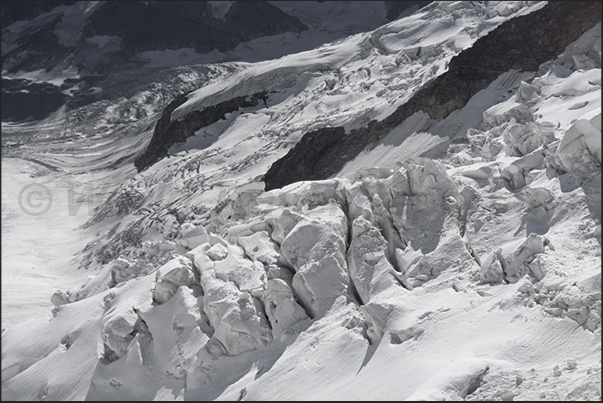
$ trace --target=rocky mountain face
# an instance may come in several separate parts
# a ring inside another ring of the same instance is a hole
[[[2,100],[1,111],[2,115],[10,119],[18,121],[22,121],[27,119],[40,120],[44,118],[61,107],[70,98],[62,92],[60,87],[47,83],[34,83],[26,79],[6,79],[2,78]]]
[[[512,69],[523,71],[537,71],[540,64],[558,55],[584,32],[601,21],[601,3],[587,1],[583,2],[551,2],[540,10],[508,21],[477,41],[474,45],[451,59],[447,71],[420,89],[411,99],[382,121],[371,121],[367,126],[345,133],[342,127],[321,129],[305,134],[301,141],[280,160],[275,162],[264,177],[267,190],[278,188],[297,181],[325,179],[337,172],[366,147],[382,138],[414,113],[422,111],[435,119],[441,119],[464,106],[474,94],[485,88],[502,73]]]
[[[3,28],[7,27],[16,22],[30,20],[44,13],[51,11],[59,6],[68,6],[73,5],[77,1],[29,1],[25,2],[15,1],[4,1],[1,8],[1,23]]]
[[[266,2],[234,2],[220,20],[214,16],[210,2],[78,2],[3,2],[3,42],[2,46],[3,70],[8,75],[35,71],[70,70],[72,75],[108,77],[110,71],[123,65],[136,54],[147,51],[190,48],[201,54],[215,50],[224,51],[232,50],[238,45],[256,38],[290,32],[298,33],[308,29],[303,23]],[[4,81],[2,96],[2,120],[20,121],[29,118],[36,120],[44,118],[68,102],[80,105],[90,100],[85,93],[92,87],[81,80],[65,82],[62,88],[51,83],[38,83],[30,85],[28,79],[12,82]]]
[[[51,82],[44,83],[44,90],[39,86],[28,86],[28,81],[19,81],[20,90],[15,93],[16,82],[6,86],[7,90],[2,92],[2,104],[13,104],[3,109],[2,120],[20,121],[29,118],[40,119],[57,110],[66,103],[80,105],[90,101],[87,93],[93,86],[87,83],[86,77],[106,78],[124,70],[135,70],[148,63],[156,52],[180,52],[165,57],[176,58],[185,54],[194,55],[197,64],[205,57],[209,61],[246,59],[230,53],[238,46],[260,38],[289,34],[300,39],[300,33],[319,30],[322,22],[314,16],[309,15],[313,25],[311,29],[297,17],[266,1],[223,2],[195,1],[106,2],[102,1],[71,2],[67,1],[29,2],[8,1],[2,3],[2,60],[3,78],[22,78],[31,72],[44,71],[43,75],[37,74],[37,81],[57,81],[51,77],[81,79],[76,81],[63,81],[60,87]],[[395,18],[404,10],[417,8],[430,2],[403,1],[399,2],[379,2],[383,15],[380,24]],[[49,97],[47,93],[61,91],[64,95]],[[364,29],[375,27],[369,23]]]
[[[160,158],[166,156],[171,146],[177,143],[183,143],[188,138],[195,135],[196,131],[200,129],[208,126],[226,117],[226,114],[237,111],[241,108],[252,107],[257,105],[261,100],[265,104],[267,96],[266,92],[253,94],[249,96],[237,97],[206,108],[200,111],[194,111],[175,121],[171,121],[171,112],[186,101],[186,94],[182,94],[169,104],[162,114],[161,118],[157,123],[151,141],[143,154],[138,157],[134,162],[138,170],[141,171],[155,162]]]
[[[212,13],[212,7],[209,2],[202,1],[196,2],[183,1],[179,2],[103,2],[90,17],[83,31],[83,39],[99,36],[115,37],[120,42],[120,49],[110,54],[110,59],[95,67],[101,71],[126,61],[135,54],[146,51],[170,49],[191,48],[201,54],[210,52],[214,50],[225,51],[231,50],[241,43],[264,36],[276,35],[286,32],[298,33],[307,30],[307,26],[297,19],[264,1],[242,2],[233,2],[224,15],[217,19]]]
[[[123,63],[137,53],[152,50],[191,48],[200,53],[231,50],[239,44],[263,36],[292,32],[298,33],[308,29],[302,22],[264,1],[252,2],[233,2],[223,15],[215,16],[209,1],[148,2],[86,2],[86,8],[82,10],[83,4],[68,4],[73,2],[49,2],[44,6],[25,8],[19,15],[20,7],[11,3],[7,8],[3,52],[5,68],[9,74],[21,70],[30,71],[40,68],[50,69],[59,64],[68,63],[79,70],[86,69],[93,73],[105,73]],[[31,24],[32,28],[23,30],[17,35],[11,30],[10,22],[16,18],[34,20]],[[62,31],[74,14],[79,14],[78,28],[69,27],[70,32]],[[95,59],[93,53],[101,49],[103,60]],[[106,46],[112,48],[108,52]]]
[[[386,16],[390,20],[394,20],[417,10],[431,3],[431,1],[385,1]]]

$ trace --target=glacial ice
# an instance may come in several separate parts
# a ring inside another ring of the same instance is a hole
[[[215,148],[172,157],[136,178],[141,188],[168,183],[179,197],[170,200],[183,213],[178,217],[143,191],[143,208],[161,218],[145,221],[145,237],[133,254],[126,247],[104,264],[82,291],[57,292],[50,297],[55,309],[53,317],[40,323],[27,323],[3,333],[2,387],[7,397],[60,398],[67,400],[120,398],[234,400],[238,398],[307,399],[537,399],[544,390],[542,380],[558,362],[576,362],[575,368],[561,371],[547,397],[556,398],[599,396],[600,364],[595,358],[600,351],[601,314],[600,263],[600,106],[591,101],[601,95],[597,85],[574,82],[577,90],[558,84],[573,71],[555,64],[542,67],[547,72],[522,81],[507,100],[487,99],[493,106],[481,115],[481,126],[465,131],[437,159],[420,156],[429,143],[420,134],[391,149],[390,156],[405,155],[396,164],[366,167],[344,177],[297,183],[264,193],[257,178],[288,144],[274,132],[258,130],[244,142],[242,148],[283,147],[262,160]],[[394,53],[361,57],[331,55],[332,68],[341,62],[341,81],[333,71],[323,72],[336,82],[331,91],[345,91],[344,76],[413,87],[407,76],[385,76],[378,68],[358,69],[375,58],[387,65],[421,63],[435,56],[435,45],[403,47],[394,33],[382,32],[381,46]],[[226,81],[198,91],[178,113],[266,83],[272,77],[266,64],[264,74],[257,83],[248,77],[230,90]],[[314,62],[306,77],[297,81],[301,67],[281,70],[272,84],[276,88],[288,81],[284,96],[325,81]],[[322,124],[310,106],[285,103],[270,110],[271,119],[291,119],[292,125],[308,124],[297,115],[303,109]],[[519,2],[507,8],[502,4],[472,6],[497,20],[518,10]],[[589,79],[601,70],[585,55],[589,45],[572,59],[575,67],[592,69]],[[475,29],[463,32],[458,46],[468,46],[475,36]],[[419,42],[423,19],[405,33]],[[442,15],[451,30],[460,24],[459,16]],[[352,104],[338,114],[358,114],[358,104]],[[392,105],[373,105],[382,112],[398,101],[382,96]],[[119,217],[125,227],[134,221],[128,214]],[[357,62],[353,74],[342,60]],[[567,109],[578,102],[590,101],[583,108]],[[118,234],[109,241],[129,242]],[[449,7],[469,7],[469,3],[457,2]],[[407,158],[407,149],[421,150]],[[331,113],[326,103],[316,106]],[[482,30],[495,24],[487,19]],[[417,83],[425,71],[416,71]]]

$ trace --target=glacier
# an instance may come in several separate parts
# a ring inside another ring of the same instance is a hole
[[[41,122],[3,122],[2,397],[9,400],[601,400],[601,23],[589,28],[555,57],[530,70],[508,69],[444,118],[417,111],[326,178],[297,181],[267,191],[263,179],[269,168],[301,142],[305,133],[342,127],[343,136],[376,120],[384,120],[427,84],[446,72],[451,59],[506,22],[543,9],[548,2],[436,2],[378,28],[273,60],[167,67],[137,78],[131,73],[115,79],[112,98],[70,110],[59,110]],[[158,160],[139,172],[132,162],[146,150],[160,118],[169,123],[227,101],[264,91],[269,95],[260,102],[235,109],[174,145]],[[50,215],[20,217],[14,201],[23,185],[43,182],[54,197]],[[47,305],[18,308],[28,295],[37,294]],[[167,105],[181,93],[186,94],[177,107]],[[51,270],[42,273],[31,265],[47,265]],[[27,141],[34,132],[40,143]]]

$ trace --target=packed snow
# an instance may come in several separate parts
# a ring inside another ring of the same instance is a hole
[[[371,32],[357,34],[316,49],[265,62],[216,64],[213,75],[172,114],[172,120],[221,101],[263,90],[273,91],[265,105],[239,110],[170,149],[170,155],[137,175],[125,165],[114,176],[100,168],[114,162],[131,146],[141,150],[152,130],[145,129],[160,113],[150,109],[132,138],[122,134],[114,144],[101,135],[95,148],[77,158],[58,148],[34,157],[65,172],[42,172],[60,186],[59,175],[82,175],[86,161],[93,161],[109,196],[76,234],[70,230],[85,223],[82,217],[43,216],[39,221],[19,214],[12,201],[24,174],[3,155],[3,310],[19,303],[17,296],[6,307],[4,297],[6,258],[17,265],[44,264],[46,250],[56,270],[50,278],[28,275],[31,290],[43,282],[47,300],[26,323],[2,319],[2,395],[7,400],[601,400],[601,24],[594,27],[537,72],[508,71],[477,94],[463,108],[438,121],[417,112],[377,144],[359,154],[330,179],[294,183],[265,193],[261,175],[309,130],[338,125],[351,129],[387,116],[424,84],[445,71],[447,61],[505,20],[542,8],[545,2],[439,2]],[[30,240],[36,229],[56,228],[56,236],[47,235],[27,261],[4,253]],[[121,134],[112,106],[104,105],[95,122]],[[87,269],[67,268],[67,256],[82,248],[81,242],[89,245],[78,256]],[[149,95],[140,93],[120,105],[143,104]]]

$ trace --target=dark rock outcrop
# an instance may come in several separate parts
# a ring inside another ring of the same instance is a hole
[[[104,2],[90,17],[89,22],[84,31],[84,37],[103,35],[119,37],[121,41],[119,50],[111,55],[111,64],[122,63],[139,52],[158,50],[192,48],[198,53],[203,54],[216,50],[224,52],[234,49],[238,44],[268,35],[274,35],[286,32],[301,32],[308,29],[301,21],[264,1],[234,2],[221,21],[212,15],[208,1],[173,1],[137,2]]]
[[[295,17],[285,13],[278,8],[264,1],[236,1],[230,8],[224,19],[224,25],[228,31],[235,46],[241,43],[264,36],[271,35],[276,35],[287,32],[301,33],[309,28]]]
[[[391,21],[398,19],[402,13],[406,12],[410,12],[410,10],[416,10],[421,8],[427,5],[433,1],[403,1],[397,0],[395,1],[384,1],[386,12],[386,18]]]
[[[61,6],[74,4],[77,1],[2,1],[1,8],[1,24],[3,28],[7,27],[17,21],[24,21],[33,19],[39,15],[52,10],[56,7]]]
[[[266,102],[267,95],[266,91],[248,96],[244,96],[236,97],[213,106],[210,106],[202,110],[190,112],[181,118],[175,121],[171,121],[171,116],[172,112],[187,100],[187,94],[183,94],[179,96],[167,106],[156,125],[152,139],[144,153],[137,157],[134,163],[138,171],[141,171],[154,163],[161,158],[167,156],[169,148],[174,144],[185,142],[187,138],[192,136],[200,129],[216,122],[224,118],[226,114],[236,111],[240,108],[257,106],[260,101]]]
[[[309,29],[301,21],[265,1],[234,2],[222,18],[218,19],[212,13],[211,5],[206,1],[133,1],[119,2],[115,1],[101,2],[80,22],[81,28],[69,34],[78,38],[68,46],[61,46],[55,27],[61,22],[68,11],[55,8],[60,5],[78,7],[77,2],[63,2],[59,1],[39,2],[8,1],[2,3],[3,49],[3,68],[9,72],[37,70],[43,68],[47,71],[64,63],[71,63],[79,69],[94,73],[105,73],[130,61],[133,56],[145,51],[191,48],[201,55],[215,50],[226,52],[234,49],[237,45],[264,36],[290,32],[299,33]],[[52,12],[49,21],[40,21],[15,32],[4,29],[18,20],[28,21],[46,12]],[[110,41],[109,47],[95,45],[99,37]]]
[[[64,62],[65,55],[70,51],[67,48],[60,44],[58,38],[53,31],[63,16],[57,15],[40,28],[33,31],[25,33],[17,37],[13,44],[12,49],[8,51],[2,50],[3,68],[9,73],[13,73],[19,71],[33,71],[43,69],[47,71]],[[10,41],[10,34],[6,35],[3,29],[3,46],[5,45],[4,41]]]
[[[529,14],[511,19],[476,41],[473,46],[452,58],[447,71],[416,92],[411,99],[382,121],[371,121],[367,126],[353,130],[348,135],[341,135],[335,144],[330,137],[327,141],[321,139],[324,133],[341,133],[342,128],[331,128],[307,133],[284,157],[273,164],[263,178],[266,190],[278,188],[297,181],[323,179],[327,178],[341,170],[345,163],[353,159],[367,146],[381,139],[410,116],[419,111],[427,112],[433,119],[443,119],[455,110],[462,108],[476,93],[485,88],[500,75],[512,69],[523,71],[537,71],[540,64],[557,56],[583,33],[601,21],[601,3],[593,1],[560,1],[547,3],[543,8]]]
[[[63,93],[59,87],[49,83],[34,83],[25,79],[15,79],[13,80],[2,78],[1,113],[2,121],[22,121],[28,119],[38,120],[48,117],[49,114],[56,111],[67,102],[69,97]]]
[[[297,145],[292,148],[286,156],[278,160],[273,164],[264,178],[266,185],[266,190],[281,188],[298,180],[292,180],[289,176],[293,171],[297,178],[305,178],[300,180],[311,180],[324,179],[323,173],[330,171],[328,166],[331,162],[323,156],[328,154],[333,155],[338,154],[337,147],[344,141],[346,136],[345,131],[342,127],[337,127],[331,128],[327,127],[312,132],[306,133]],[[304,162],[297,166],[292,170],[290,165],[302,160]],[[348,156],[342,155],[342,160]]]
[[[234,2],[217,18],[211,4],[206,1],[99,2],[90,7],[80,22],[69,21],[73,28],[66,37],[65,19],[83,11],[81,2],[63,1],[2,1],[2,69],[8,75],[41,70],[55,74],[75,68],[81,76],[107,78],[137,69],[147,60],[135,57],[145,51],[191,48],[201,55],[215,50],[226,52],[245,42],[264,36],[291,32],[300,33],[308,28],[301,21],[266,1]],[[64,95],[49,85],[31,87],[28,94],[24,89],[3,91],[2,120],[17,121],[29,118],[42,119],[67,101],[69,108],[79,107],[99,99],[109,92],[91,88],[94,84],[84,80],[72,89],[62,88]],[[8,27],[16,21],[24,22],[8,30]]]

